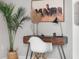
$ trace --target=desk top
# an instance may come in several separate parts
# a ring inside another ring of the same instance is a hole
[[[68,41],[67,37],[65,36],[41,36],[35,35],[40,38],[45,42],[52,43],[54,45],[63,45],[67,43]],[[32,35],[28,35],[30,36],[24,36],[23,39],[23,43],[25,44],[30,43],[28,41],[30,37],[34,36]]]

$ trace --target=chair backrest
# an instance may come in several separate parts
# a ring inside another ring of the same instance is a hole
[[[32,42],[30,43],[35,42],[33,43],[38,42],[42,42],[42,41],[39,37],[33,36],[31,38],[30,36],[29,42]]]
[[[44,50],[48,47],[46,47],[46,43],[43,41],[41,41],[43,40],[38,37],[32,37],[29,39],[31,50],[33,51],[37,51],[35,52],[39,51],[39,52]]]
[[[38,37],[34,37],[36,36],[32,37],[29,39],[31,51],[40,53],[51,52],[53,50],[52,47],[52,43],[47,43],[43,41],[43,40]]]
[[[38,37],[33,36],[33,38],[32,36],[29,40],[30,44],[37,46],[37,45],[40,46],[41,45],[42,47],[45,43],[43,40]]]

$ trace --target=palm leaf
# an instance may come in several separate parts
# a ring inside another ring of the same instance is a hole
[[[27,17],[23,17],[25,13],[25,12],[24,8],[18,8],[17,12],[13,14],[14,6],[13,5],[9,5],[1,1],[0,2],[0,13],[1,11],[6,19],[7,25],[9,32],[10,45],[10,49],[13,49],[13,43],[12,32],[15,32],[15,34],[17,30],[19,26],[20,27],[22,28],[21,24],[22,24],[23,21],[27,20],[31,19],[30,18],[26,16]]]
[[[20,22],[20,24],[26,20],[28,20],[29,22],[30,18],[31,17],[26,17],[28,16],[24,17],[23,17]]]

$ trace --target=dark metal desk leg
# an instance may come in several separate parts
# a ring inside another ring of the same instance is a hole
[[[62,56],[63,53],[63,55],[64,59],[66,59],[65,53],[64,52],[62,44],[61,46],[58,46],[58,48],[60,55],[61,59],[63,59]],[[60,50],[61,47],[61,52]],[[59,47],[60,47],[60,48],[59,49]],[[61,53],[62,51],[62,54]]]
[[[61,46],[58,46],[58,50],[60,55],[60,58],[63,59],[62,56],[61,52],[59,47]]]
[[[62,45],[60,46],[63,54],[64,59],[66,59],[65,53]]]
[[[31,54],[30,59],[32,59],[33,52],[31,52]]]
[[[29,51],[30,45],[29,43],[27,51],[26,58],[27,59]]]

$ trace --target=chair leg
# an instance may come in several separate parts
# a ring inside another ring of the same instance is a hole
[[[30,59],[32,59],[33,52],[31,52],[31,54]]]
[[[36,57],[36,53],[34,51],[33,53],[32,56],[33,54],[32,59],[38,59]]]
[[[27,51],[26,58],[27,59],[29,51],[30,44],[29,43]]]
[[[47,57],[45,53],[43,55],[43,59],[47,59]]]
[[[39,59],[40,56],[41,58],[41,54],[39,53],[35,53],[35,58],[38,59]]]

